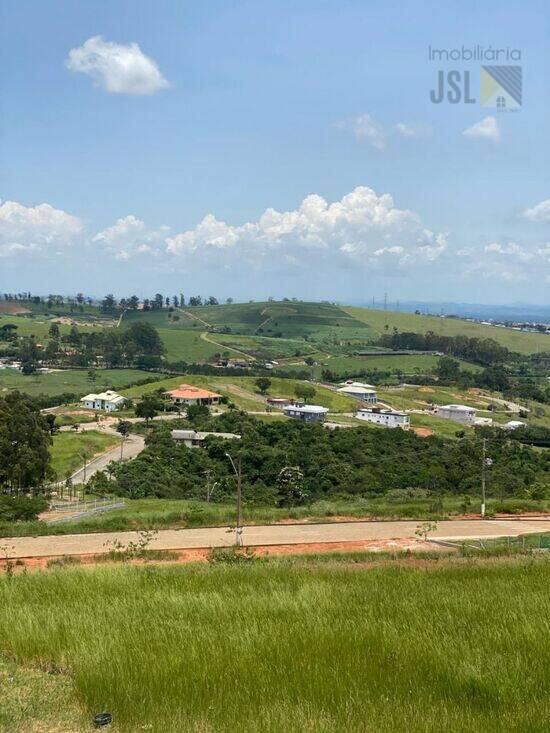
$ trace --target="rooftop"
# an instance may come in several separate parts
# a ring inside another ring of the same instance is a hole
[[[463,405],[457,404],[449,404],[447,405],[443,405],[439,407],[439,409],[443,409],[455,411],[460,411],[462,412],[467,411],[469,412],[474,411],[475,413],[475,408]]]
[[[362,386],[355,384],[352,384],[339,387],[337,391],[349,394],[376,394],[376,390],[366,385]]]
[[[126,399],[111,389],[101,393],[91,393],[81,398],[81,401],[96,401],[100,400],[114,402],[124,401]]]
[[[182,430],[171,430],[171,437],[175,440],[197,440],[201,441],[210,436],[226,439],[239,439],[242,437],[237,434],[221,432],[203,432],[192,430],[180,429]]]
[[[373,390],[377,389],[373,385],[361,382],[350,380],[344,381],[346,382],[341,383],[341,387],[344,388],[354,387],[361,388],[368,390]]]
[[[324,414],[329,412],[328,408],[323,407],[318,405],[306,405],[300,406],[289,404],[284,410],[291,410],[300,413],[320,414]]]

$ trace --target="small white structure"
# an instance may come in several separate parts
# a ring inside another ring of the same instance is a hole
[[[104,410],[108,412],[112,412],[121,408],[126,401],[126,398],[111,390],[96,394],[89,394],[81,398],[80,402],[87,408],[97,410]]]
[[[476,417],[476,409],[464,405],[456,404],[448,404],[450,405],[440,406],[437,409],[437,415],[442,418],[451,420],[461,424],[472,425],[475,423]]]
[[[389,428],[400,428],[404,430],[408,430],[410,426],[410,417],[407,413],[395,411],[383,408],[363,408],[357,411],[356,416],[359,419]]]
[[[237,434],[220,432],[201,432],[193,430],[177,429],[171,431],[171,436],[174,441],[178,443],[183,444],[187,447],[195,447],[200,446],[203,441],[208,437],[211,436],[228,440],[241,439],[241,436]]]
[[[376,389],[371,385],[364,383],[348,380],[342,384],[342,385],[337,391],[360,400],[366,403],[373,404],[377,403],[377,396]]]
[[[283,411],[286,416],[305,422],[314,423],[324,422],[326,415],[329,411],[327,408],[317,405],[305,405],[289,404],[283,408]]]
[[[518,429],[519,428],[526,427],[526,423],[521,421],[513,420],[512,420],[502,425],[503,429],[512,430]]]

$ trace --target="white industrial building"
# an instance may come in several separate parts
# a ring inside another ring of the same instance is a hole
[[[291,404],[284,407],[283,411],[286,416],[305,422],[323,422],[329,410],[324,407],[316,405],[301,405]]]
[[[410,417],[407,413],[381,408],[363,408],[357,411],[356,416],[358,419],[383,426],[389,428],[400,428],[404,430],[408,430],[410,426]]]
[[[104,410],[108,412],[112,412],[121,408],[126,401],[126,398],[111,390],[106,391],[98,394],[91,393],[81,398],[80,402],[87,408],[97,410]]]
[[[454,421],[455,422],[467,425],[473,425],[476,421],[476,410],[473,408],[468,406],[457,404],[448,404],[450,405],[439,406],[437,409],[437,415],[442,418]]]
[[[374,386],[365,383],[348,380],[342,384],[337,391],[360,400],[366,403],[373,404],[377,403],[377,394]]]

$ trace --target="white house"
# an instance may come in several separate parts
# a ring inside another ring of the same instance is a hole
[[[521,421],[513,420],[512,420],[502,425],[502,428],[509,430],[514,430],[519,428],[526,427],[526,423]]]
[[[208,437],[211,436],[223,439],[233,440],[242,438],[237,434],[221,432],[201,432],[193,430],[177,429],[171,431],[171,436],[174,441],[181,444],[182,443],[187,447],[195,447],[200,446],[203,441]]]
[[[305,405],[289,404],[283,408],[283,411],[286,416],[305,422],[323,422],[329,410],[324,407],[316,405]]]
[[[337,391],[370,404],[375,404],[377,401],[377,395],[375,387],[368,384],[349,380],[343,383],[341,387]]]
[[[126,401],[126,398],[111,390],[108,390],[104,392],[96,394],[92,393],[82,397],[80,401],[83,405],[85,407],[96,410],[103,410],[110,412],[120,409]]]
[[[408,430],[410,426],[410,418],[407,413],[395,411],[383,408],[363,408],[357,411],[356,416],[359,419],[389,428],[400,428],[404,430]]]
[[[440,406],[437,409],[437,415],[442,418],[451,420],[462,424],[473,425],[476,420],[476,410],[473,408],[468,406],[457,404],[448,404],[450,405]]]

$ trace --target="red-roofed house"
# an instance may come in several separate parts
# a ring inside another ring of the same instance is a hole
[[[177,388],[165,393],[171,400],[174,405],[190,405],[201,404],[206,405],[215,404],[219,404],[221,395],[193,385],[182,384]]]

